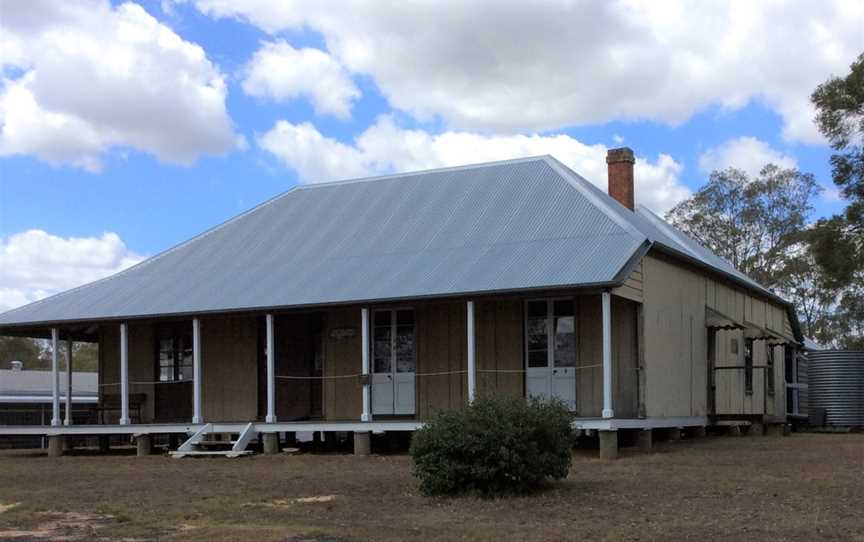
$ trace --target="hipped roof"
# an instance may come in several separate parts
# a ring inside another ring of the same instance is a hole
[[[339,304],[569,287],[614,286],[626,279],[632,266],[652,246],[723,275],[772,299],[776,296],[641,206],[634,213],[550,156],[537,157],[347,181],[298,186],[194,238],[112,276],[1,314],[0,329],[12,326]]]

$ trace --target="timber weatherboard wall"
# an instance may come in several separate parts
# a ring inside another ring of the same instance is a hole
[[[643,260],[646,387],[646,407],[648,416],[703,416],[712,412],[707,397],[708,375],[707,329],[705,325],[705,310],[708,306],[739,322],[754,325],[792,339],[791,325],[785,308],[771,301],[767,301],[704,272],[665,256],[649,254]],[[753,392],[748,394],[744,389],[744,332],[740,330],[717,330],[715,345],[715,366],[740,366],[742,370],[728,369],[715,371],[715,414],[782,415],[784,408],[784,387],[783,347],[775,347],[774,370],[775,392],[768,402],[765,393],[765,369],[755,368],[753,372]],[[754,342],[753,363],[757,368],[767,364],[766,341],[758,340]],[[737,354],[732,351],[732,340],[737,341]]]
[[[423,373],[435,373],[465,371],[467,357],[465,300],[419,302],[409,306],[415,310],[416,370],[416,418],[425,419],[437,410],[461,408],[467,403],[466,374],[462,372],[456,374],[423,376]],[[521,295],[476,300],[478,395],[493,393],[524,397],[524,301],[540,296]],[[553,298],[571,298],[575,300],[577,336],[577,415],[584,417],[600,417],[602,410],[602,349],[601,303],[599,294],[579,295],[571,292],[552,294]],[[637,417],[639,403],[638,374],[637,305],[631,301],[613,296],[612,310],[613,340],[613,378],[615,411],[617,417]],[[360,306],[326,310],[324,376],[352,375],[360,372],[360,335],[333,337],[330,331],[342,328],[360,329]],[[357,420],[362,407],[361,387],[357,378],[324,380],[325,419],[330,420]],[[391,305],[372,305],[370,309],[385,308]]]

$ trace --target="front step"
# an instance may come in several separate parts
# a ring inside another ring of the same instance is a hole
[[[203,451],[195,450],[197,451],[179,452],[169,452],[175,458],[179,458],[188,456],[193,457],[210,456],[214,456],[232,458],[254,454],[254,451],[250,450],[246,450],[235,452],[231,450],[207,451]]]
[[[250,454],[254,452],[246,449],[248,445],[257,434],[252,423],[248,423],[240,433],[236,440],[221,440],[212,436],[226,433],[214,432],[213,424],[207,424],[194,434],[175,451],[170,452],[171,457],[180,458],[188,456],[220,456],[232,458]],[[211,448],[218,447],[227,447],[231,448],[218,450]]]

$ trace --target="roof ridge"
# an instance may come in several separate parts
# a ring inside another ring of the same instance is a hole
[[[549,155],[534,155],[526,157],[507,159],[454,166],[447,166],[436,168],[421,170],[417,170],[395,173],[330,181],[325,181],[302,184],[294,187],[299,190],[305,190],[332,186],[388,180],[396,178],[417,176],[435,173],[457,171],[512,164],[536,161],[543,161],[547,158],[553,158]]]
[[[617,224],[630,233],[643,240],[648,238],[638,227],[628,220],[614,209],[610,202],[615,200],[601,191],[589,181],[568,167],[553,156],[549,155],[542,156],[548,164],[566,180],[569,184],[575,188],[594,205],[600,209],[603,213]]]

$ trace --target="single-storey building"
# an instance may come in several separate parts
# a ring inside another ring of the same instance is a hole
[[[367,450],[370,432],[413,431],[437,410],[460,408],[484,393],[561,399],[576,415],[575,428],[598,433],[607,456],[616,452],[618,431],[708,426],[715,419],[746,419],[756,423],[784,423],[786,414],[783,361],[802,339],[792,306],[643,207],[634,207],[634,154],[627,147],[608,152],[608,195],[549,155],[545,156],[355,180],[298,186],[202,234],[115,275],[0,315],[0,334],[99,342],[99,401],[119,405],[116,415],[97,426],[61,426],[56,398],[52,424],[26,430],[51,436],[111,433],[137,435],[147,447],[150,434],[192,434],[179,452],[194,452],[210,433],[235,433],[234,454],[260,435],[269,451],[277,449],[279,435],[301,431],[354,432],[356,450]],[[0,426],[0,435],[17,430]]]
[[[21,361],[11,361],[9,369],[0,369],[0,426],[8,426],[47,425],[51,419],[53,398],[53,372],[44,370],[27,370]],[[94,372],[65,372],[59,399],[66,407],[63,412],[63,421],[66,425],[87,423],[97,420],[98,398],[98,374]],[[14,437],[0,438],[0,448],[14,447],[18,448],[43,446],[44,436],[34,435],[19,435]],[[68,394],[67,389],[74,389],[74,394]]]

